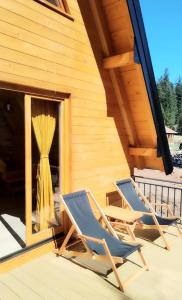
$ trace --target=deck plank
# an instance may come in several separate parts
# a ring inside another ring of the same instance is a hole
[[[177,232],[173,226],[168,234],[166,232],[166,237],[170,243],[172,250],[168,251],[163,248],[163,243],[161,238],[157,238],[153,243],[142,240],[144,244],[143,252],[150,266],[150,271],[144,273],[128,286],[125,290],[125,294],[123,294],[115,287],[116,281],[113,273],[109,274],[107,281],[101,276],[68,260],[51,253],[46,254],[11,271],[4,274],[0,275],[0,300],[14,300],[21,299],[26,300],[30,299],[63,300],[111,300],[127,300],[131,299],[138,300],[144,299],[151,300],[162,299],[169,300],[173,299],[180,300],[182,292],[181,278],[182,270],[182,262],[181,258],[182,246],[182,240],[176,236]],[[139,268],[140,261],[137,253],[133,253],[130,257],[130,261],[121,266],[118,270],[121,277],[124,280],[136,270]]]
[[[1,278],[1,281],[0,281],[2,285],[6,285],[6,287],[8,287],[10,291],[15,291],[15,295],[17,296],[17,299],[21,299],[32,300],[32,299],[37,300],[44,299],[39,295],[38,295],[37,291],[32,289],[31,287],[28,287],[23,283],[19,280],[12,276],[11,272],[6,274]],[[25,274],[22,274],[22,279],[24,275]],[[14,298],[10,298],[11,299],[15,300],[14,299]],[[14,295],[12,296],[14,297]],[[5,297],[4,299],[6,299]]]
[[[0,281],[0,300],[17,300],[21,299],[16,295],[17,294],[8,287],[10,286],[6,286],[8,285]]]
[[[48,286],[41,282],[43,281],[37,279],[37,275],[35,278],[34,274],[31,273],[25,268],[18,269],[20,268],[16,269],[11,272],[12,276],[18,280],[24,285],[28,288],[33,288],[33,290],[37,292],[37,294],[41,296],[41,299],[57,299],[59,295],[55,293],[54,292],[49,286]]]

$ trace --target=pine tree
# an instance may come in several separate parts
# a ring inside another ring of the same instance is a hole
[[[171,128],[174,128],[176,123],[176,116],[177,108],[176,99],[176,95],[175,90],[173,85],[170,81],[169,78],[169,74],[167,69],[165,69],[163,76],[160,78],[158,84],[157,83],[159,97],[162,109],[164,118],[165,124]]]
[[[177,125],[179,122],[179,120],[182,115],[182,79],[180,76],[176,84],[175,91],[176,95],[177,111],[176,115]]]
[[[177,130],[181,135],[182,133],[182,113],[179,118],[177,129]]]

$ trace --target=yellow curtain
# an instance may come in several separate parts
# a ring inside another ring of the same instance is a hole
[[[41,100],[41,101],[35,99],[32,103],[32,119],[33,127],[38,147],[40,154],[40,161],[38,165],[37,176],[37,208],[36,212],[38,221],[37,225],[35,229],[40,231],[48,228],[50,221],[54,219],[54,210],[53,195],[51,174],[49,160],[49,154],[54,135],[56,123],[56,114],[53,103],[48,101]]]

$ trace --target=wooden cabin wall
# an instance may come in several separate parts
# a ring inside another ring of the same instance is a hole
[[[117,179],[126,177],[130,175],[130,169],[125,154],[124,135],[121,140],[121,132],[123,132],[122,123],[117,127],[116,120],[119,118],[117,105],[113,96],[112,85],[110,88],[110,94],[106,94],[90,44],[78,4],[76,0],[67,0],[70,11],[74,21],[68,19],[32,0],[0,0],[0,79],[7,82],[54,90],[56,91],[70,93],[71,97],[67,100],[70,104],[70,129],[69,133],[70,143],[70,156],[67,158],[70,162],[70,176],[66,180],[70,180],[70,189],[63,192],[74,191],[83,188],[90,188],[94,193],[101,204],[104,205],[106,200],[106,194],[114,190],[112,182]]]

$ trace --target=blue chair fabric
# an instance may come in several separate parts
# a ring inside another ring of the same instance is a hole
[[[73,217],[82,234],[99,239],[105,239],[106,242],[112,256],[115,256],[125,258],[129,255],[134,252],[142,246],[139,244],[135,246],[126,243],[116,238],[103,228],[96,218],[91,208],[88,197],[85,190],[77,192],[68,194],[63,196],[63,198]],[[103,245],[95,243],[95,242],[87,240],[87,244],[90,249],[100,255],[106,255]]]
[[[125,179],[127,180],[121,180],[116,182],[117,187],[118,187],[125,197],[133,209],[133,210],[137,211],[146,212],[150,212],[150,211],[144,204],[139,197],[130,179]],[[162,217],[156,213],[155,214],[155,215],[160,225],[166,225],[166,226],[170,225],[174,223],[179,219],[177,218],[166,218]],[[146,225],[155,225],[155,223],[152,217],[150,216],[144,215],[146,216],[143,216],[139,219]]]

